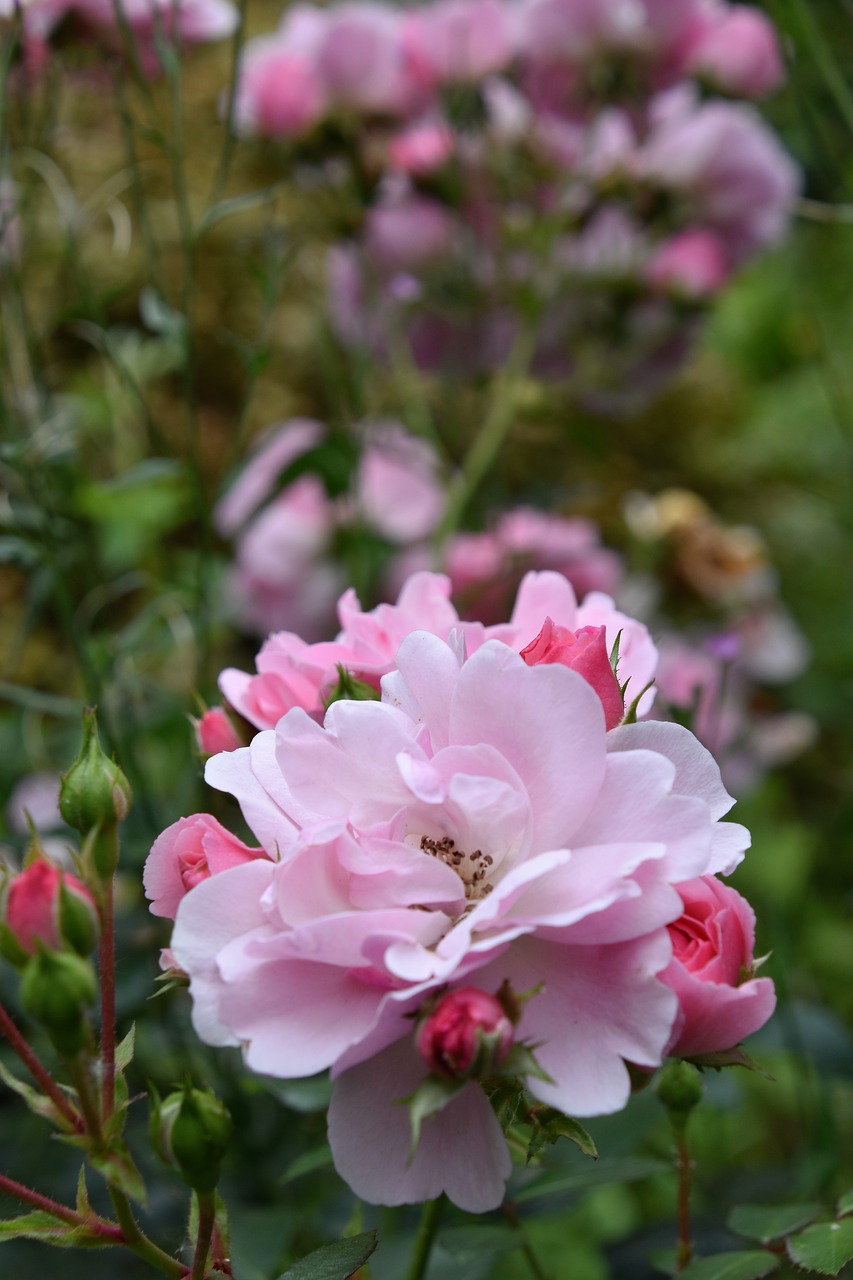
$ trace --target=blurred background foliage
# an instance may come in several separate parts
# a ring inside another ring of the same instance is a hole
[[[344,200],[299,175],[288,180],[275,146],[224,145],[216,100],[229,76],[229,49],[198,49],[176,74],[152,84],[148,101],[110,65],[97,67],[102,93],[90,93],[86,58],[68,49],[36,96],[9,95],[5,121],[29,232],[20,266],[2,266],[2,336],[12,383],[2,405],[0,580],[0,816],[21,777],[68,764],[76,751],[82,706],[97,702],[103,737],[129,774],[136,796],[120,869],[119,1013],[124,1026],[139,1017],[137,1074],[163,1089],[190,1073],[220,1089],[237,1122],[223,1190],[234,1215],[234,1261],[241,1280],[267,1280],[295,1257],[353,1227],[379,1226],[382,1244],[369,1269],[374,1280],[399,1278],[418,1213],[359,1207],[331,1169],[324,1141],[325,1082],[284,1083],[247,1077],[234,1053],[208,1050],[193,1037],[185,995],[172,991],[150,1002],[163,933],[142,900],[140,869],[154,835],[179,815],[229,802],[204,792],[187,714],[216,698],[215,676],[224,665],[249,666],[256,646],[234,633],[217,597],[228,554],[211,529],[210,508],[257,430],[298,413],[324,420],[337,432],[367,413],[420,411],[419,391],[405,367],[382,374],[344,356],[320,321],[322,247],[350,217]],[[772,0],[766,6],[783,34],[790,79],[766,110],[804,170],[806,200],[786,246],[743,273],[722,298],[690,363],[674,384],[640,415],[598,419],[561,388],[529,384],[499,472],[485,484],[469,520],[519,499],[590,515],[636,568],[643,558],[623,519],[626,494],[675,486],[697,492],[727,523],[757,527],[767,543],[785,601],[813,651],[808,670],[778,695],[785,707],[810,713],[820,726],[814,746],[738,803],[737,817],[753,830],[753,851],[734,881],[754,905],[780,1011],[749,1048],[774,1080],[734,1070],[706,1077],[706,1100],[693,1126],[698,1244],[703,1253],[738,1246],[725,1220],[737,1203],[831,1202],[853,1183],[853,368],[853,4],[848,0]],[[544,1156],[554,1190],[536,1191],[544,1169],[519,1169],[510,1191],[519,1209],[475,1222],[448,1210],[429,1277],[510,1280],[532,1274],[525,1250],[534,1250],[552,1280],[643,1279],[660,1273],[649,1259],[675,1241],[670,1133],[652,1090],[638,1093],[625,1114],[591,1123],[602,1161],[593,1166],[565,1143]],[[6,1092],[0,1092],[3,1149],[21,1181],[72,1197],[77,1165]],[[432,379],[428,406],[451,457],[460,458],[482,415],[487,386],[474,382],[461,393]],[[111,1257],[46,1253],[17,1243],[3,1256],[10,1275],[110,1276]],[[161,1171],[149,1210],[158,1234],[180,1236],[183,1189]],[[250,0],[248,32],[270,29],[279,9],[265,0]],[[11,821],[2,839],[19,852],[27,839]],[[143,1274],[135,1259],[121,1259],[122,1275]],[[144,205],[134,206],[135,173],[146,191]]]

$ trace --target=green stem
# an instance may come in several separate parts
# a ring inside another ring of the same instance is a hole
[[[90,1069],[90,1061],[86,1050],[72,1058],[66,1058],[66,1064],[69,1076],[76,1090],[85,1125],[86,1132],[91,1139],[95,1151],[103,1151],[104,1143],[101,1116],[97,1095]]]
[[[225,113],[223,145],[216,174],[213,183],[207,205],[218,203],[226,184],[236,141],[234,123],[240,56],[245,37],[248,0],[238,0],[238,24],[234,34],[231,50],[231,60]]]
[[[490,407],[483,424],[463,462],[459,481],[451,492],[445,516],[437,532],[436,539],[439,548],[456,532],[470,500],[495,461],[513,425],[519,386],[527,372],[535,345],[535,327],[530,325],[521,332],[506,364],[494,384]]]
[[[518,1232],[521,1243],[521,1249],[526,1261],[535,1280],[548,1280],[547,1274],[543,1269],[527,1237],[515,1206],[511,1201],[505,1200],[502,1206],[502,1212],[511,1227]]]
[[[207,1261],[214,1229],[216,1212],[216,1203],[215,1192],[196,1192],[198,1207],[198,1232],[190,1276],[190,1280],[203,1280],[207,1270]]]
[[[130,1203],[124,1193],[111,1185],[109,1189],[126,1245],[139,1257],[172,1280],[184,1280],[186,1269],[184,1265],[161,1249],[142,1232],[133,1214]]]
[[[425,1203],[418,1229],[406,1280],[424,1280],[435,1236],[443,1207],[443,1196]]]
[[[0,1004],[0,1031],[43,1092],[53,1103],[59,1113],[66,1121],[73,1132],[83,1132],[83,1121],[80,1114],[73,1106],[38,1058],[4,1007]]]

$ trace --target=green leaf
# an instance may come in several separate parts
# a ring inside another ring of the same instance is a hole
[[[377,1248],[378,1242],[376,1231],[371,1231],[323,1247],[301,1259],[280,1276],[277,1280],[348,1280],[366,1261]]]
[[[84,1226],[73,1226],[43,1211],[35,1211],[13,1219],[0,1221],[0,1244],[16,1239],[26,1239],[38,1241],[61,1248],[100,1247],[114,1245],[114,1241],[92,1234]]]
[[[126,1070],[132,1062],[135,1048],[135,1022],[127,1034],[116,1047],[115,1056],[115,1065],[117,1071],[122,1072]]]
[[[78,1213],[85,1216],[94,1213],[89,1199],[86,1181],[86,1171],[85,1166],[81,1166],[78,1181],[76,1200],[76,1209]]]
[[[519,1232],[506,1225],[484,1225],[455,1227],[442,1232],[439,1238],[441,1246],[449,1253],[460,1260],[473,1259],[487,1255],[507,1254],[523,1246],[523,1240]]]
[[[780,1259],[772,1254],[762,1251],[724,1253],[709,1258],[695,1259],[682,1271],[678,1273],[679,1280],[756,1280],[769,1274],[778,1268]]]
[[[845,1217],[839,1221],[813,1225],[787,1241],[787,1251],[790,1258],[797,1265],[820,1274],[834,1276],[853,1258],[853,1218]]]
[[[837,1208],[838,1217],[843,1217],[849,1214],[853,1214],[853,1188],[839,1197]]]
[[[140,1204],[145,1205],[147,1198],[146,1190],[142,1177],[134,1163],[129,1150],[123,1142],[119,1141],[113,1143],[108,1150],[101,1152],[91,1152],[89,1156],[91,1166],[104,1177],[108,1184],[115,1187]]]
[[[818,1204],[796,1204],[794,1205],[765,1207],[745,1205],[734,1209],[728,1217],[728,1226],[735,1233],[766,1244],[789,1235],[807,1225],[820,1215],[822,1206]]]
[[[281,1185],[287,1184],[305,1175],[332,1165],[332,1154],[328,1143],[304,1153],[295,1159],[287,1169],[280,1180]]]
[[[635,1181],[662,1174],[672,1174],[671,1163],[657,1159],[641,1157],[624,1157],[620,1158],[603,1158],[580,1169],[549,1172],[536,1178],[520,1189],[514,1198],[516,1203],[522,1203],[546,1195],[582,1192],[595,1187],[612,1183]]]
[[[196,239],[200,239],[209,229],[224,219],[262,206],[273,201],[290,187],[287,182],[278,182],[267,188],[223,200],[211,206],[202,214],[196,229]]]
[[[767,1080],[773,1082],[774,1078],[740,1047],[736,1047],[729,1050],[704,1054],[685,1059],[698,1067],[719,1070],[727,1066],[738,1066],[758,1074]]]
[[[576,1120],[566,1116],[552,1108],[538,1108],[532,1112],[535,1127],[531,1136],[529,1152],[529,1158],[535,1156],[545,1144],[552,1144],[562,1137],[569,1139],[587,1156],[597,1159],[598,1153],[594,1140],[585,1128]]]
[[[408,1105],[410,1118],[411,1134],[410,1160],[414,1158],[419,1142],[422,1125],[427,1118],[442,1111],[469,1084],[467,1080],[454,1080],[432,1075],[427,1077],[409,1097],[401,1100],[401,1105]]]
[[[35,1088],[17,1078],[0,1063],[0,1077],[6,1085],[21,1097],[31,1112],[50,1121],[67,1134],[72,1134],[74,1130],[68,1120],[57,1110],[52,1101]]]

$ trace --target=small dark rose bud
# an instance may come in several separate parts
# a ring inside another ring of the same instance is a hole
[[[512,1047],[514,1035],[514,1025],[497,998],[473,987],[455,989],[443,996],[423,1020],[417,1032],[417,1049],[431,1072],[452,1079],[488,1077],[501,1065]]]
[[[85,1045],[88,1031],[86,1013],[97,997],[97,984],[94,972],[90,963],[74,953],[65,951],[48,951],[41,949],[27,964],[21,984],[21,1002],[24,1009],[31,1017],[45,1027],[57,1051],[66,1057],[74,1057]]]
[[[84,836],[97,829],[103,832],[113,829],[127,817],[132,803],[132,793],[128,782],[120,767],[103,752],[98,735],[95,709],[86,709],[83,719],[83,740],[79,755],[61,781],[59,806],[61,814],[65,822]]]
[[[688,1062],[673,1060],[665,1067],[658,1085],[658,1095],[662,1104],[666,1107],[672,1124],[678,1130],[684,1130],[690,1113],[702,1099],[702,1084],[698,1070]]]
[[[85,957],[92,951],[97,940],[98,918],[96,906],[91,894],[79,880],[63,872],[42,857],[38,857],[13,880],[9,889],[5,915],[5,940],[18,949],[25,959],[35,954],[40,943],[45,950],[54,951],[70,948]]]
[[[214,1190],[219,1180],[222,1160],[227,1149],[233,1127],[230,1113],[211,1092],[187,1086],[175,1091],[162,1100],[155,1099],[151,1120],[152,1145],[163,1160],[176,1166],[185,1182],[197,1192],[206,1193]]]

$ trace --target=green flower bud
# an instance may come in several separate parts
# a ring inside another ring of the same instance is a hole
[[[341,700],[370,701],[379,701],[381,696],[378,690],[365,682],[359,680],[342,665],[337,664],[338,681],[324,698],[324,706],[326,710],[335,702]]]
[[[97,829],[103,834],[114,831],[116,825],[126,818],[132,803],[131,789],[121,768],[103,752],[98,735],[95,709],[86,709],[83,718],[83,740],[79,755],[61,781],[59,808],[64,821],[84,836]]]
[[[97,983],[92,965],[80,956],[66,951],[48,951],[42,948],[29,961],[24,971],[21,987],[21,1001],[25,1011],[44,1026],[58,1052],[67,1057],[73,1057],[84,1047],[87,1037],[87,1010],[95,1001],[97,994]]]
[[[151,1120],[152,1145],[163,1160],[176,1166],[187,1185],[201,1193],[213,1191],[219,1181],[221,1166],[232,1132],[232,1122],[229,1112],[213,1094],[187,1085],[182,1090],[173,1092],[162,1101],[155,1097]]]
[[[668,1112],[671,1122],[676,1129],[683,1130],[686,1125],[690,1112],[700,1103],[702,1096],[702,1083],[697,1069],[683,1060],[674,1060],[667,1065],[658,1084],[658,1096]]]

